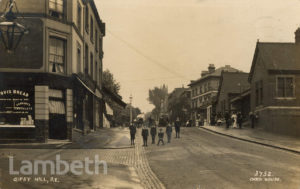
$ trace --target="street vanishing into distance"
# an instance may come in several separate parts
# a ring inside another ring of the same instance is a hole
[[[158,146],[149,142],[148,147],[142,147],[141,130],[137,129],[137,138],[135,146],[130,147],[129,128],[112,128],[104,129],[81,138],[69,144],[45,145],[46,150],[40,145],[6,145],[1,146],[0,154],[1,188],[10,188],[14,189],[31,188],[35,189],[44,188],[147,188],[166,188],[177,189],[188,188],[192,189],[197,188],[205,189],[218,188],[230,188],[257,189],[270,188],[274,189],[293,188],[300,188],[300,161],[299,154],[289,152],[243,141],[220,135],[198,128],[182,128],[181,137],[176,140],[174,132],[170,143]],[[44,175],[30,176],[31,181],[25,181],[25,176],[15,176],[9,175],[8,156],[14,157],[15,168],[20,166],[20,160],[54,160],[58,153],[63,160],[70,162],[74,160],[84,160],[87,156],[92,160],[96,154],[100,160],[106,161],[108,166],[107,176],[100,170],[100,175],[90,175],[84,174],[79,176],[69,173],[67,175],[59,176]],[[258,181],[267,177],[270,181]],[[33,179],[41,179],[38,181],[32,181]],[[271,175],[264,175],[266,173]]]

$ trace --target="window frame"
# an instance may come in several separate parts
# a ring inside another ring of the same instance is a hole
[[[77,71],[78,73],[82,72],[82,68],[81,70],[82,66],[82,53],[83,55],[82,51],[82,47],[80,43],[78,41],[77,44],[76,51],[77,65]],[[79,57],[79,53],[80,51],[80,55]]]
[[[64,75],[67,73],[66,67],[67,69],[66,63],[67,65],[67,39],[60,37],[59,37],[55,35],[49,35],[48,52],[49,53],[48,56],[48,72],[50,73]],[[50,60],[51,52],[50,54],[50,49],[51,39],[59,40],[63,42],[63,50],[64,54],[63,59],[63,70],[64,68],[63,72],[52,72],[52,70],[50,68],[50,64],[60,64],[58,63],[51,63]]]
[[[95,26],[93,16],[90,16],[90,39],[93,44],[94,42],[94,37],[95,39],[94,32],[94,26],[95,28],[94,24]]]
[[[85,29],[88,34],[89,32],[89,16],[90,18],[89,14],[89,10],[88,3],[85,8]]]
[[[57,1],[61,1],[59,0],[48,0],[48,12],[49,16],[51,16],[53,18],[55,18],[60,20],[64,20],[66,15],[67,15],[66,12],[67,8],[66,10],[66,2],[65,0],[61,0],[62,4],[63,2],[62,8],[62,12],[58,11],[57,6]],[[50,3],[54,3],[52,2],[55,1],[55,4],[56,8],[54,9],[50,8]],[[54,12],[55,14],[56,12],[57,16],[53,15]]]
[[[296,86],[295,75],[276,75],[276,87],[275,85],[276,91],[276,97],[274,98],[279,99],[296,99],[296,95],[295,95],[296,90]],[[286,80],[287,78],[291,78],[292,80],[293,89],[293,93],[292,96],[286,96],[287,89],[286,86]],[[284,96],[279,96],[278,83],[279,85],[278,79],[280,78],[284,78]]]
[[[85,53],[84,64],[84,73],[88,75],[89,73],[89,48],[87,44],[85,46],[85,50],[84,55]]]
[[[82,26],[82,7],[79,1],[77,1],[77,27],[81,34]]]

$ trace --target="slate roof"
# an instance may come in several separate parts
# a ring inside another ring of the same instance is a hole
[[[234,94],[237,94],[242,93],[250,88],[250,84],[248,81],[248,73],[240,72],[222,72],[220,80],[220,83],[217,96],[217,99],[219,99],[220,93],[224,91],[220,90],[225,86],[227,87],[223,90],[228,94],[230,93]]]
[[[212,73],[208,73],[208,74],[194,81],[190,81],[192,82],[187,86],[191,86],[200,82],[201,81],[207,79],[205,78],[214,77],[220,77],[223,71],[228,72],[243,72],[239,70],[230,66],[224,66],[222,67],[221,67],[217,69],[213,72]]]
[[[249,76],[249,81],[251,80],[258,55],[260,56],[266,69],[269,70],[278,70],[285,71],[296,70],[300,70],[300,59],[299,61],[300,55],[300,46],[299,46],[294,43],[274,43],[258,42],[256,46],[256,50],[255,51],[251,69]]]

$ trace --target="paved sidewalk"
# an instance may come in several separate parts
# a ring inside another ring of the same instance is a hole
[[[224,126],[203,126],[199,128],[203,129],[208,130],[216,133],[228,136],[246,141],[252,142],[272,147],[289,151],[294,152],[300,154],[300,139],[298,138],[281,135],[266,132],[261,128],[257,128],[253,129],[251,128],[245,127],[241,129],[233,128],[226,129]]]

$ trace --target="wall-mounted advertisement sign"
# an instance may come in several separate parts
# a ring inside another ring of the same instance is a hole
[[[0,125],[34,125],[34,103],[34,96],[32,90],[28,89],[22,89],[12,88],[10,89],[0,90]]]

